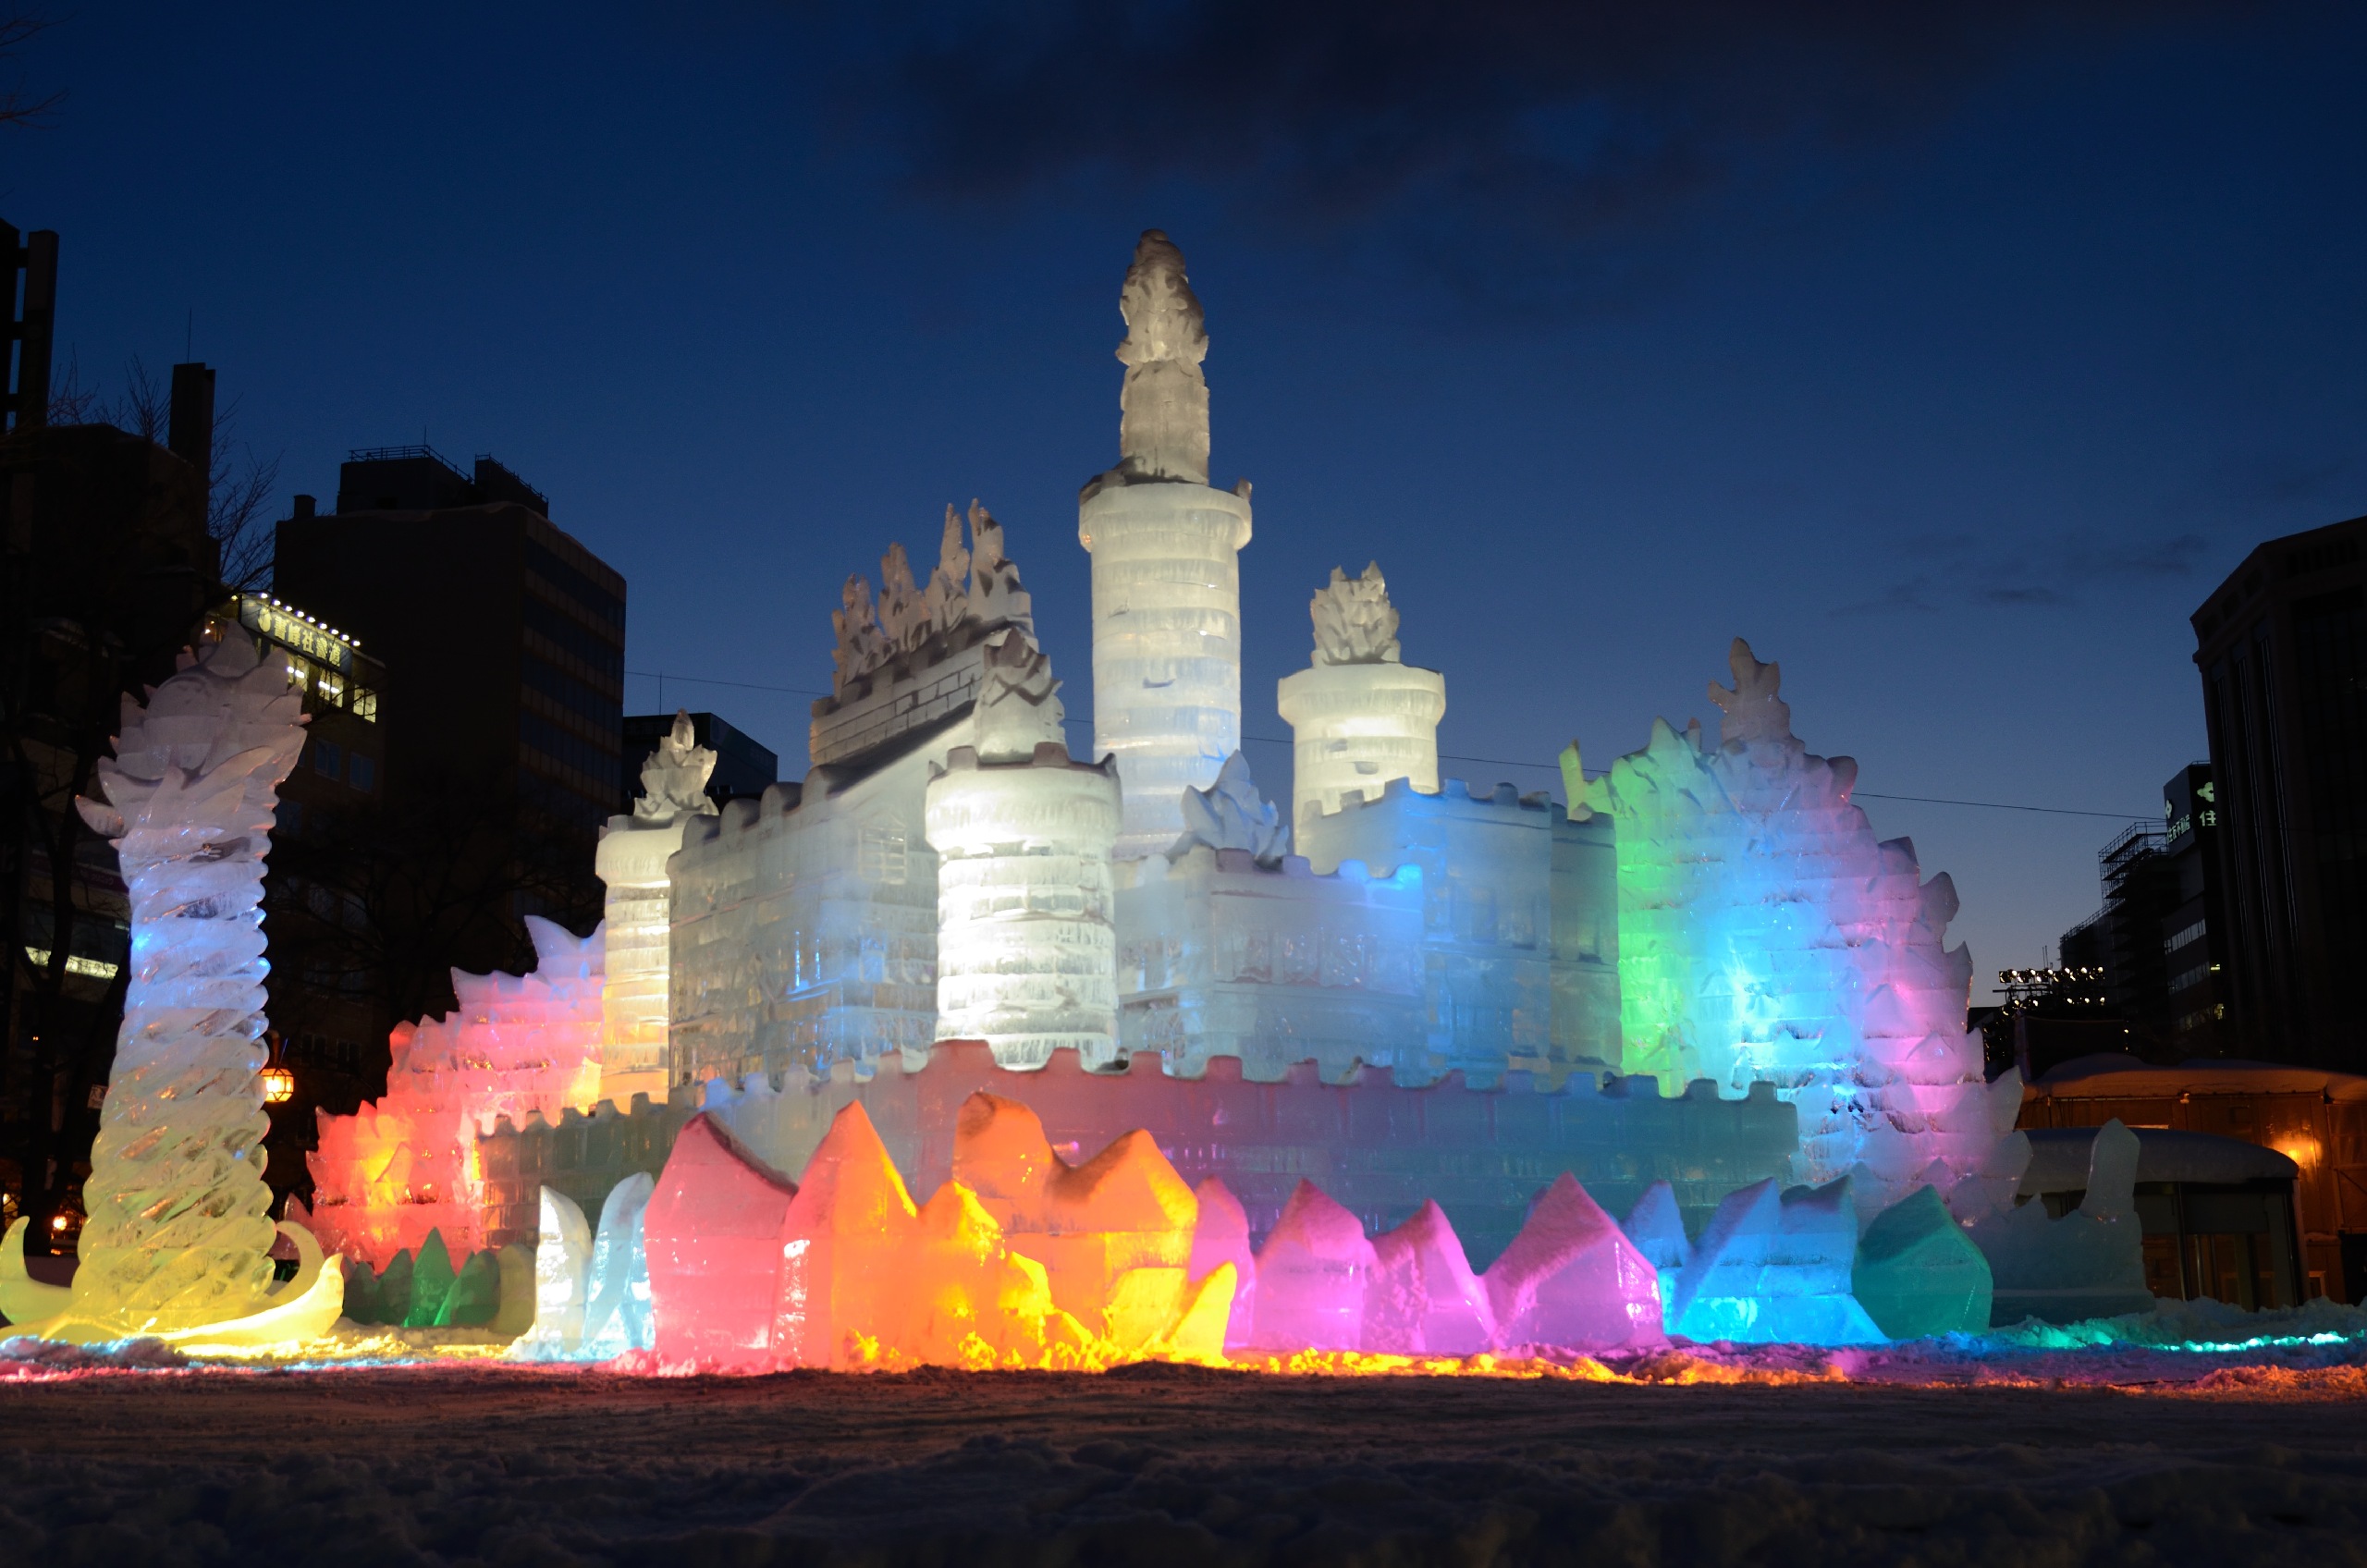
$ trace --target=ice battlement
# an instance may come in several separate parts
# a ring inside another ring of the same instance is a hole
[[[1056,1050],[1042,1068],[1021,1072],[1000,1067],[985,1042],[947,1039],[909,1062],[892,1052],[867,1073],[844,1060],[819,1073],[800,1069],[709,1080],[692,1101],[500,1124],[477,1145],[487,1192],[489,1244],[533,1234],[539,1186],[546,1182],[594,1213],[616,1182],[636,1170],[656,1173],[682,1124],[701,1109],[719,1119],[741,1143],[778,1170],[801,1170],[841,1109],[860,1102],[916,1194],[950,1180],[959,1107],[979,1089],[1029,1106],[1063,1158],[1086,1158],[1125,1132],[1143,1128],[1189,1182],[1217,1175],[1241,1198],[1256,1233],[1270,1229],[1301,1176],[1313,1181],[1378,1231],[1403,1221],[1428,1197],[1439,1199],[1478,1263],[1508,1243],[1539,1190],[1567,1170],[1611,1207],[1625,1210],[1656,1180],[1672,1182],[1680,1207],[1704,1214],[1730,1190],[1784,1173],[1797,1141],[1797,1114],[1764,1084],[1732,1100],[1705,1082],[1666,1097],[1650,1078],[1599,1080],[1576,1073],[1551,1086],[1526,1072],[1505,1072],[1483,1087],[1455,1071],[1414,1085],[1388,1068],[1361,1066],[1332,1075],[1313,1060],[1294,1061],[1272,1082],[1253,1080],[1236,1060],[1212,1059],[1199,1079],[1171,1078],[1156,1058],[1137,1056],[1117,1072],[1088,1072],[1074,1050]]]

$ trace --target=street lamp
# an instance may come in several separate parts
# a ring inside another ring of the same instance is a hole
[[[274,1105],[285,1103],[291,1099],[295,1089],[295,1074],[281,1061],[279,1035],[274,1032],[266,1037],[270,1040],[270,1053],[267,1063],[259,1074],[264,1103]]]

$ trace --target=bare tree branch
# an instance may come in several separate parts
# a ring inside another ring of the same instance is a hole
[[[66,96],[61,89],[41,97],[20,88],[0,89],[0,125],[36,126],[45,123]],[[55,25],[55,19],[19,11],[0,12],[0,61],[14,62],[28,43]]]

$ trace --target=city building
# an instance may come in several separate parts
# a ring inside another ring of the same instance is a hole
[[[303,495],[276,530],[275,592],[362,641],[392,672],[384,720],[383,843],[410,846],[414,856],[404,895],[390,901],[413,933],[390,990],[394,1017],[410,1018],[449,1006],[445,970],[525,970],[533,962],[521,920],[539,913],[582,932],[599,920],[603,888],[590,867],[598,832],[615,809],[621,759],[625,582],[619,574],[548,520],[547,499],[497,460],[480,456],[470,472],[424,446],[357,450],[341,468],[337,511],[324,514]]]
[[[2214,945],[2223,974],[2229,1047],[2248,1056],[2349,1072],[2367,1068],[2367,1028],[2345,973],[2367,944],[2367,516],[2261,544],[2192,616],[2210,745],[2224,927]]]
[[[378,937],[366,880],[330,871],[328,864],[352,841],[375,830],[386,766],[382,705],[386,668],[337,628],[269,594],[233,594],[216,613],[214,637],[246,634],[284,662],[290,685],[301,692],[308,725],[298,766],[280,790],[264,900],[271,958],[267,1010],[280,1062],[293,1077],[289,1097],[272,1105],[267,1174],[276,1194],[303,1183],[304,1152],[315,1145],[315,1109],[345,1114],[383,1091],[387,1032],[394,1023],[378,962]]]
[[[716,766],[705,785],[706,795],[718,805],[734,799],[754,799],[779,778],[778,754],[713,713],[690,713],[697,744],[716,753]],[[673,728],[675,714],[628,715],[623,721],[622,781],[623,810],[629,811],[643,790],[642,768]]]
[[[2228,1020],[2228,986],[2222,948],[2226,927],[2219,865],[2220,827],[2215,788],[2209,765],[2197,763],[2183,769],[2165,786],[2163,856],[2168,872],[2165,882],[2172,901],[2160,934],[2168,1003],[2166,1044],[2176,1058],[2229,1056],[2233,1036]]]
[[[2133,822],[2103,846],[2098,856],[2103,903],[2097,913],[2063,934],[2058,950],[2064,973],[2094,975],[2100,984],[2079,989],[2091,1024],[2109,1020],[2128,1036],[2116,1048],[2164,1060],[2227,1054],[2226,982],[2219,952],[2218,815],[2210,765],[2196,762],[2182,769],[2163,786],[2163,823]],[[2042,1051],[2038,1070],[2079,1052]]]

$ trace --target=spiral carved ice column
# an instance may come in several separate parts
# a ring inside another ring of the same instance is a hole
[[[276,796],[302,748],[304,717],[283,668],[235,631],[225,642],[183,659],[180,672],[153,691],[145,706],[126,696],[116,758],[98,764],[108,804],[79,801],[86,821],[115,844],[131,902],[131,973],[124,1018],[84,1194],[87,1212],[71,1305],[75,1317],[119,1325],[128,1332],[166,1333],[247,1316],[268,1305],[275,1232],[264,1175],[264,942],[259,904]]]

